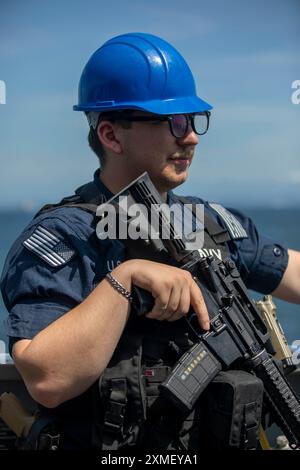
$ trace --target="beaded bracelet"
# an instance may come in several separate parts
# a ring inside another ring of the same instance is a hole
[[[106,276],[107,279],[114,289],[115,289],[122,295],[130,302],[132,302],[132,297],[130,292],[125,289],[123,285],[114,278],[111,274],[112,273],[107,273]]]

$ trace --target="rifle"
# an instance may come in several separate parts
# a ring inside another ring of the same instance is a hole
[[[286,375],[292,372],[296,369],[296,365],[293,363],[292,354],[286,339],[282,328],[279,322],[276,311],[276,306],[273,301],[271,295],[265,295],[263,299],[256,302],[256,307],[258,308],[271,336],[271,340],[273,345],[276,352],[274,358],[280,360],[282,364],[284,370],[284,374]]]
[[[131,257],[148,259],[172,265],[189,271],[202,292],[210,318],[210,331],[204,332],[200,329],[196,315],[191,308],[186,319],[197,340],[196,344],[186,353],[181,358],[161,388],[179,407],[185,410],[191,410],[202,392],[219,371],[237,368],[252,372],[264,383],[264,398],[272,419],[282,430],[287,437],[292,448],[300,448],[300,402],[278,367],[266,349],[270,336],[260,314],[249,295],[234,262],[230,259],[222,261],[210,257],[201,258],[198,249],[188,249],[190,237],[180,236],[165,210],[158,210],[163,206],[163,202],[147,173],[144,173],[106,203],[98,207],[97,216],[109,212],[108,205],[113,205],[118,213],[122,234],[129,223],[133,205],[139,204],[143,222],[148,221],[148,238],[141,240],[124,240]],[[134,286],[132,309],[138,315],[144,315],[152,309],[154,300],[149,292]],[[101,230],[97,228],[97,235],[101,237]],[[155,232],[159,237],[149,237]],[[127,197],[125,207],[123,201],[125,196]],[[155,227],[151,231],[153,220]]]

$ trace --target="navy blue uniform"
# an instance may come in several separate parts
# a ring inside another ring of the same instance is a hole
[[[13,245],[6,261],[2,276],[1,287],[4,301],[9,312],[7,331],[10,341],[10,352],[15,341],[21,338],[32,339],[37,333],[84,300],[98,283],[125,258],[125,249],[121,242],[108,240],[100,241],[95,234],[95,220],[92,214],[78,208],[58,207],[33,219]],[[288,256],[286,248],[279,243],[273,241],[258,233],[252,221],[237,210],[229,209],[236,223],[234,229],[239,225],[243,236],[239,233],[226,243],[231,256],[235,262],[247,287],[266,294],[272,292],[280,282],[287,266]],[[89,390],[85,394],[58,407],[58,411],[67,424],[67,432],[88,443],[92,410],[90,408]],[[197,197],[189,200],[205,204],[206,209],[219,224],[228,227],[228,213],[217,206],[214,208]],[[99,179],[97,171],[94,180],[100,191],[109,199],[112,195]],[[169,204],[176,200],[175,195],[169,193]]]

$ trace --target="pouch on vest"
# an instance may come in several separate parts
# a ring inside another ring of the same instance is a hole
[[[130,335],[123,333],[112,358],[99,380],[99,391],[101,399],[101,409],[99,409],[99,417],[95,416],[96,425],[94,437],[94,446],[103,450],[116,450],[122,447],[136,445],[144,422],[146,417],[146,398],[142,383],[142,377],[141,360],[143,336],[133,333]],[[96,409],[99,404],[98,399],[94,404]]]
[[[205,433],[202,438],[206,441],[204,447],[212,449],[256,449],[258,445],[259,433],[259,427],[261,418],[263,397],[263,384],[261,380],[249,373],[238,370],[232,370],[219,373],[207,388],[204,399],[205,403]]]

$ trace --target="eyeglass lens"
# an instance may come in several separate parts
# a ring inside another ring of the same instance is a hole
[[[190,118],[186,115],[173,115],[171,121],[172,129],[175,137],[183,137],[186,133],[188,129],[189,120],[191,119],[193,123],[193,129],[198,135],[205,134],[208,128],[208,116],[205,114],[197,114],[190,116]]]

